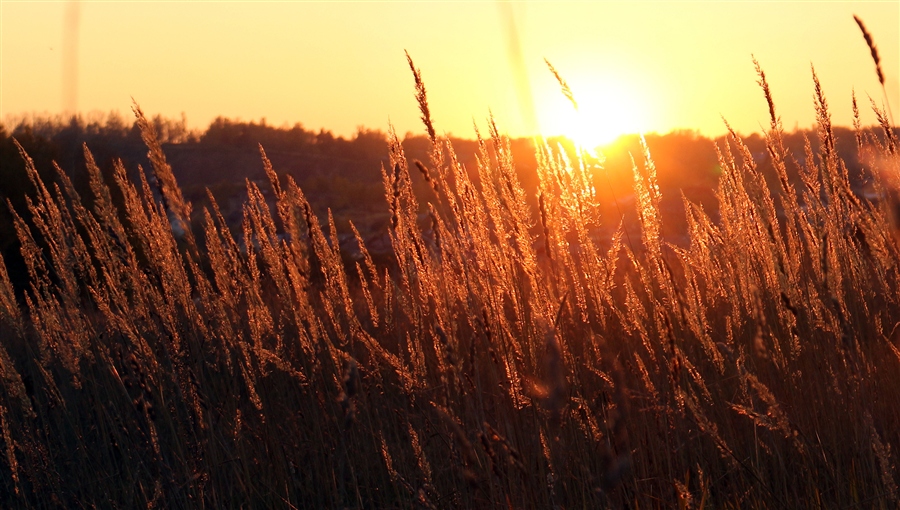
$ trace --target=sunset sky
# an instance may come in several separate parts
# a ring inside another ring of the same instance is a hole
[[[867,95],[881,105],[884,99],[869,51],[851,15],[861,16],[878,47],[894,117],[900,116],[900,2],[473,2],[125,2],[19,2],[2,0],[0,10],[0,118],[30,114],[57,114],[73,103],[81,113],[118,111],[128,116],[132,96],[147,113],[179,118],[183,112],[192,128],[205,128],[215,116],[265,121],[274,125],[301,123],[304,127],[352,137],[358,126],[385,130],[391,122],[400,134],[422,131],[404,50],[408,50],[425,79],[437,131],[464,137],[474,137],[473,120],[484,133],[486,116],[492,111],[502,132],[515,136],[528,134],[534,121],[543,134],[578,134],[603,142],[622,132],[665,132],[683,127],[716,136],[724,131],[723,117],[742,134],[757,131],[768,122],[766,104],[757,84],[751,56],[755,55],[768,76],[778,111],[787,129],[811,127],[814,117],[810,64],[814,65],[828,97],[835,125],[850,125],[852,88],[862,103],[864,124],[874,122]],[[570,86],[581,109],[577,117],[544,62],[546,57]]]

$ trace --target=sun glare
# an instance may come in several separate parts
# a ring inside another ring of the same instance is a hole
[[[551,92],[538,106],[538,114],[542,132],[546,135],[561,135],[565,136],[581,147],[587,149],[595,149],[612,143],[621,135],[642,132],[646,125],[645,112],[639,99],[639,91],[623,82],[585,80],[582,84],[569,82],[578,106],[577,111],[558,89]]]

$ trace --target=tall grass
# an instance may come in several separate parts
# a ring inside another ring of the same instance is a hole
[[[758,74],[771,113],[768,152],[780,178],[771,189],[735,132],[719,150],[718,216],[684,199],[690,244],[685,248],[663,240],[656,169],[647,149],[633,168],[640,238],[629,238],[622,226],[610,240],[599,235],[601,205],[594,188],[597,161],[571,160],[551,146],[537,146],[540,182],[536,209],[519,183],[508,141],[492,123],[474,169],[461,167],[448,140],[435,134],[420,73],[410,58],[420,108],[434,146],[429,163],[414,162],[431,186],[426,199],[412,193],[410,166],[397,135],[390,133],[390,165],[383,169],[394,261],[387,266],[376,265],[355,228],[361,255],[356,261],[342,256],[330,212],[321,220],[292,179],[279,177],[260,148],[274,201],[249,181],[240,236],[234,237],[215,204],[197,213],[182,197],[151,124],[135,109],[156,177],[131,181],[121,163],[107,179],[84,147],[93,197],[83,201],[61,168],[54,183],[44,182],[22,150],[34,189],[26,211],[15,211],[15,225],[31,284],[17,293],[0,263],[0,507],[548,508],[693,508],[897,507],[900,431],[900,255],[887,205],[858,200],[837,152],[825,95],[813,75],[821,150],[800,160],[802,187],[787,179],[788,154],[765,75]],[[859,130],[858,142],[874,181],[889,195],[900,169],[896,135],[885,119],[880,137]]]

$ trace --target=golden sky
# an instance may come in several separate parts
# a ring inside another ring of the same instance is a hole
[[[73,103],[82,113],[119,111],[128,116],[133,96],[147,113],[179,118],[183,111],[192,127],[204,129],[215,116],[293,124],[349,136],[360,126],[385,130],[391,122],[399,133],[423,132],[413,94],[413,80],[403,53],[407,49],[425,79],[437,131],[464,137],[474,137],[473,120],[485,133],[487,116],[492,111],[501,130],[514,136],[527,134],[530,103],[543,134],[572,134],[575,125],[601,140],[625,131],[665,132],[683,127],[716,136],[724,131],[723,117],[742,134],[757,131],[768,123],[766,104],[757,84],[751,54],[756,56],[766,73],[785,128],[810,127],[814,119],[810,64],[815,66],[830,104],[835,125],[850,125],[852,88],[862,103],[864,123],[874,123],[866,94],[882,105],[884,99],[868,49],[852,16],[860,16],[877,43],[894,117],[900,116],[900,1],[873,2],[683,1],[580,2],[378,1],[332,2],[137,2],[133,1],[23,2],[1,0],[0,9],[0,118],[33,113],[57,114]],[[577,117],[543,61],[546,57],[570,86],[580,107]]]

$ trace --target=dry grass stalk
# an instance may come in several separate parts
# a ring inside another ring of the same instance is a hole
[[[881,65],[881,60],[873,38],[866,28],[862,20],[858,16],[854,15],[853,17],[860,29],[867,45],[870,51],[871,56],[875,65],[877,77],[882,88],[885,99],[889,112],[890,110],[890,106],[885,86],[885,80]]]
[[[406,58],[414,77],[416,92],[416,97],[421,114],[421,118],[426,128],[426,132],[434,145],[436,142],[436,136],[430,111],[427,100],[427,96],[424,83],[422,79],[420,70],[416,68],[408,52],[405,51]]]
[[[565,80],[561,76],[550,62],[546,59],[544,59],[545,63],[552,74],[559,84],[561,88],[563,94],[570,102],[573,106],[576,111],[578,110],[578,105],[573,93],[571,89]]]
[[[874,63],[876,67],[876,71],[879,82],[883,87],[884,84],[884,77],[880,63],[880,59],[877,48],[872,37],[866,28],[862,20],[858,16],[854,15],[853,18],[859,27],[868,46]]]

